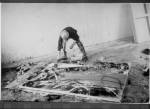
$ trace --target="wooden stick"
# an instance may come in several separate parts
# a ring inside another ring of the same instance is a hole
[[[118,102],[119,104],[120,100],[119,98],[108,97],[104,97],[98,96],[98,97],[86,95],[80,94],[71,93],[67,91],[53,90],[55,89],[51,90],[46,89],[34,88],[22,86],[19,86],[19,88],[25,90],[23,91],[27,91],[35,93],[45,93],[49,94],[62,95],[67,95],[76,97],[80,97],[84,99],[97,100],[101,101],[116,102],[117,103]]]

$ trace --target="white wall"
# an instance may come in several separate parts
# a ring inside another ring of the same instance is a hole
[[[31,56],[33,57],[47,54],[51,54],[52,52],[56,51],[59,33],[64,27],[68,26],[72,26],[77,29],[82,41],[86,45],[90,45],[95,43],[99,43],[116,40],[117,39],[132,36],[132,33],[130,24],[128,8],[128,4],[89,4],[91,3],[85,4],[65,4],[39,3],[35,4],[25,3],[26,4],[20,3],[6,3],[2,5],[2,61],[16,60],[22,58]]]

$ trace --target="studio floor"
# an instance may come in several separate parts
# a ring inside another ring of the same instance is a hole
[[[149,49],[150,47],[150,42],[147,42],[138,44],[126,41],[115,41],[117,42],[113,42],[102,44],[97,44],[89,46],[86,47],[87,54],[89,58],[89,61],[85,64],[89,64],[96,61],[97,60],[109,61],[114,62],[126,62],[131,64],[131,67],[129,73],[128,78],[125,89],[124,89],[122,98],[121,103],[148,103],[149,101],[149,74],[145,75],[144,73],[144,69],[148,67],[149,67],[150,61],[150,55],[148,54],[143,53],[143,50],[147,48]],[[2,100],[17,101],[29,101],[35,97],[35,96],[39,98],[40,98],[39,95],[34,95],[31,93],[22,92],[17,91],[17,93],[13,90],[5,89],[4,87],[9,83],[13,81],[16,76],[17,72],[12,69],[19,64],[22,63],[26,63],[30,62],[35,63],[43,63],[40,65],[47,63],[49,63],[57,60],[56,59],[55,57],[48,56],[44,56],[39,58],[24,60],[19,62],[13,63],[7,64],[9,65],[2,66]],[[54,101],[56,102],[66,102],[71,101],[66,98],[67,99],[59,100]],[[45,98],[41,98],[41,101],[45,101]]]

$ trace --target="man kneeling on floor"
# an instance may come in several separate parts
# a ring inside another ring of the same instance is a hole
[[[66,47],[66,43],[68,40],[69,39],[73,39],[74,41],[72,45],[70,47],[71,50],[73,48],[75,44],[77,44],[79,48],[83,55],[82,57],[82,61],[84,61],[84,62],[88,60],[84,47],[82,43],[79,38],[79,35],[77,34],[77,30],[71,27],[67,27],[63,29],[60,33],[59,39],[58,42],[58,54],[57,58],[58,60],[61,59],[60,55],[61,53],[61,49],[63,49],[64,55],[64,57],[62,57],[67,59]]]

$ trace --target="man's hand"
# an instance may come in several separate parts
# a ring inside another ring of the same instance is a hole
[[[76,43],[76,41],[75,41],[71,44],[70,49],[72,49]]]

